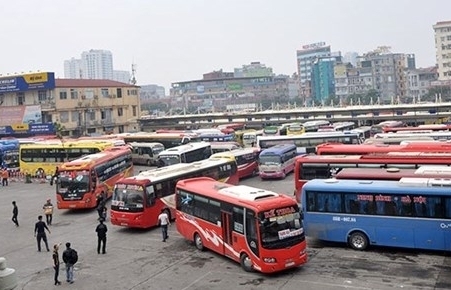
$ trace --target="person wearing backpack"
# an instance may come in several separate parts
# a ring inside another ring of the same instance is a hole
[[[77,262],[78,260],[78,256],[77,251],[71,248],[71,243],[67,241],[66,245],[66,249],[63,253],[62,257],[63,261],[66,265],[66,281],[71,284],[75,281],[73,281],[74,275],[74,266]]]

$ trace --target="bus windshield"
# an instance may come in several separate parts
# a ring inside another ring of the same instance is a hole
[[[275,164],[280,164],[281,162],[281,157],[278,155],[261,155],[259,159],[260,164],[268,165]]]
[[[158,159],[158,167],[163,167],[175,164],[181,163],[180,156],[178,155],[165,155],[161,156],[161,154]]]
[[[68,174],[60,173],[58,182],[57,187],[57,191],[63,194],[67,197],[74,197],[78,196],[78,193],[84,193],[89,192],[89,172],[73,172]]]
[[[265,212],[259,213],[260,228],[262,247],[269,249],[278,249],[285,248],[298,243],[303,239],[304,232],[298,206],[294,206],[289,208],[280,208]]]
[[[138,210],[142,211],[144,207],[143,190],[141,186],[132,185],[118,184],[115,189],[112,199],[112,206],[117,206],[123,209],[129,209],[130,211],[134,211]]]

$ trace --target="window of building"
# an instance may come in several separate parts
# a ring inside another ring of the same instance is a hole
[[[59,96],[61,100],[66,100],[67,98],[67,92],[65,91],[60,91]]]
[[[91,121],[97,120],[96,119],[96,115],[95,111],[91,110],[89,110],[87,114],[88,119]]]
[[[69,112],[65,111],[64,112],[60,112],[60,121],[61,123],[65,123],[69,122]]]
[[[132,112],[133,116],[137,116],[137,106],[132,106]]]
[[[96,133],[96,128],[88,128],[87,131],[88,134],[92,134]]]
[[[41,101],[39,102],[47,100],[47,91],[43,90],[39,90],[38,93],[38,101]]]
[[[78,99],[78,91],[74,89],[70,89],[70,93],[71,99]]]
[[[18,93],[16,94],[17,98],[17,104],[20,105],[24,105],[25,101],[25,96],[23,92]]]
[[[108,88],[103,88],[102,87],[101,92],[102,97],[107,97],[109,96],[109,92]]]
[[[71,121],[77,123],[78,125],[79,121],[79,112],[77,111],[72,111],[71,114]]]
[[[117,93],[116,94],[117,98],[122,98],[122,89],[121,88],[117,88]]]
[[[118,132],[120,133],[124,133],[124,126],[123,125],[119,125],[118,128]]]
[[[123,108],[118,108],[118,116],[123,116]]]

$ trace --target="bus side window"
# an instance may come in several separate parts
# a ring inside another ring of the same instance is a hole
[[[155,204],[156,195],[154,190],[154,186],[152,185],[146,187],[146,195],[147,205],[150,206]]]

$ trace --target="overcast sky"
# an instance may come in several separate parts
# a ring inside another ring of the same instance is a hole
[[[64,61],[72,57],[79,58],[82,52],[92,49],[103,49],[112,51],[114,70],[131,70],[131,64],[135,62],[137,71],[136,77],[139,85],[152,84],[164,85],[168,94],[169,85],[173,82],[201,79],[203,73],[221,69],[228,71],[257,60],[272,68],[275,74],[291,74],[296,71],[296,52],[302,45],[325,41],[334,51],[363,53],[382,45],[392,46],[392,52],[415,53],[418,67],[435,66],[435,45],[432,25],[439,21],[451,20],[451,0],[310,0],[217,0],[64,0],[17,1],[2,1],[0,23],[2,28],[1,41],[0,74],[40,71],[53,71],[59,79],[64,77]]]

